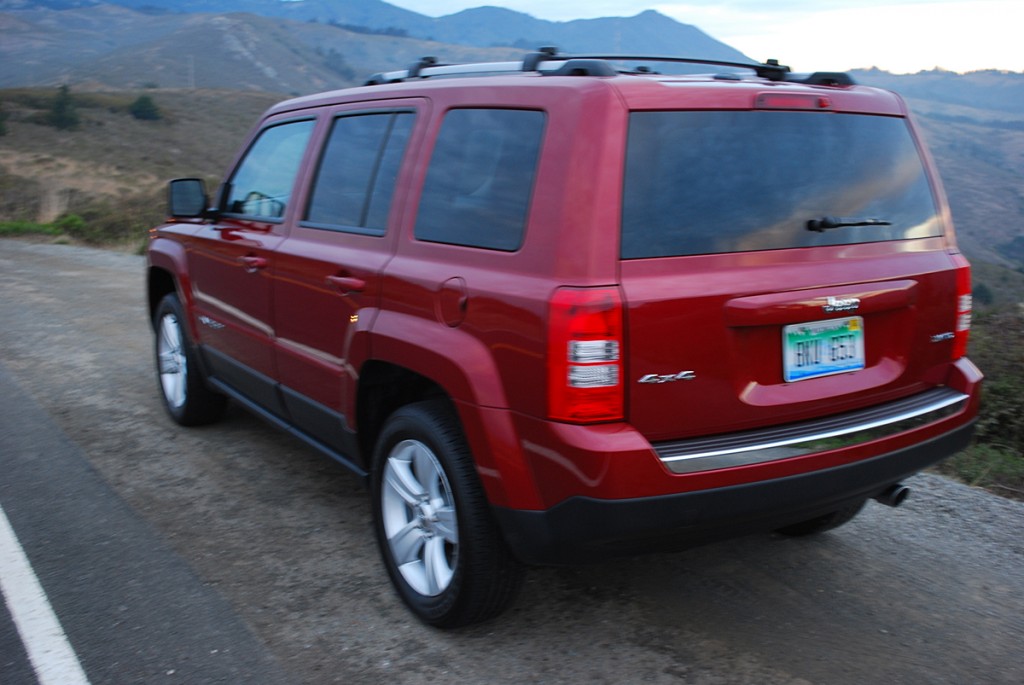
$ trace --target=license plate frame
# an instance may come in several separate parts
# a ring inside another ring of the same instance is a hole
[[[857,316],[836,319],[824,320],[787,325],[782,328],[783,376],[786,383],[796,382],[858,371],[865,368],[863,317]]]

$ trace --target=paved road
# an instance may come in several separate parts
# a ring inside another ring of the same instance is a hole
[[[669,555],[658,555],[575,569],[536,569],[510,612],[496,621],[451,634],[424,627],[411,618],[389,588],[373,542],[368,497],[345,470],[237,409],[217,426],[187,431],[170,424],[158,403],[151,365],[151,338],[144,312],[142,260],[134,255],[0,239],[0,500],[91,683],[428,683],[452,680],[469,683],[1024,683],[1024,506],[929,474],[909,482],[915,491],[904,506],[894,511],[873,503],[851,525],[812,540],[757,536]],[[9,614],[0,610],[0,684],[34,682]]]

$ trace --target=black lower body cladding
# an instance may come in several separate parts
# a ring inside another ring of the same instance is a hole
[[[686,548],[751,533],[769,531],[818,517],[881,494],[886,488],[966,448],[975,429],[972,422],[921,444],[844,466],[777,479],[722,488],[640,499],[604,500],[582,497],[571,498],[546,511],[526,511],[495,507],[495,515],[515,556],[528,564],[561,565],[584,563],[630,554]]]

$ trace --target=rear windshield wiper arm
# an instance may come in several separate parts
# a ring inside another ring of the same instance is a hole
[[[843,227],[862,226],[886,226],[891,225],[891,222],[873,218],[830,217],[826,216],[819,219],[813,219],[808,221],[806,226],[807,230],[817,232],[824,232],[825,230]]]

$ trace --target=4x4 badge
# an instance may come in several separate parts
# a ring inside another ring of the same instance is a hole
[[[694,371],[682,371],[675,374],[648,374],[641,377],[637,382],[645,384],[659,384],[679,381],[682,380],[696,380],[696,375]]]

